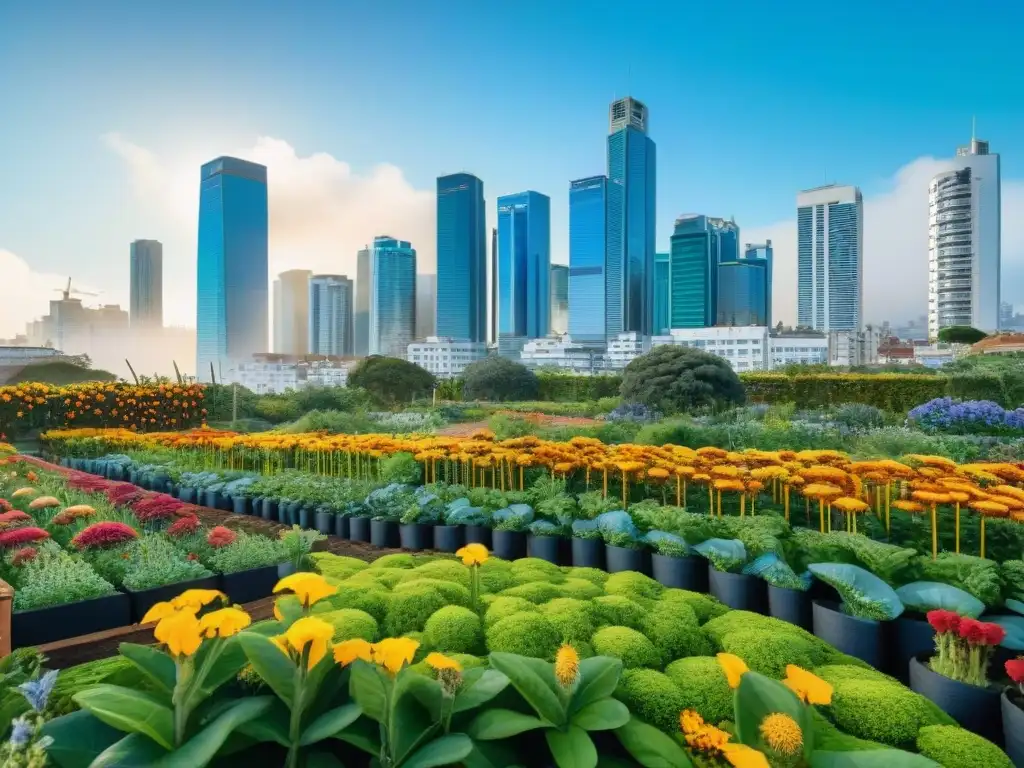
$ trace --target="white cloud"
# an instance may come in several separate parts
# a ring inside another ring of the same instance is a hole
[[[866,322],[901,321],[925,314],[927,309],[928,186],[933,176],[950,166],[946,161],[924,156],[904,166],[886,183],[887,191],[864,199],[864,288],[863,306]],[[796,319],[796,219],[764,227],[741,230],[743,242],[761,242],[771,238],[774,247],[773,292],[773,318],[792,325]],[[1024,182],[1002,179],[1002,300],[1015,302],[1024,300],[1024,223],[1012,212],[1024,210]]]
[[[11,336],[24,332],[26,320],[38,317],[48,312],[50,299],[58,299],[60,295],[56,289],[66,286],[67,276],[34,272],[23,258],[0,247],[0,273],[4,277],[0,284],[0,332]]]

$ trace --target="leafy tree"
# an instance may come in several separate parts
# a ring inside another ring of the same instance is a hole
[[[940,329],[938,333],[938,340],[945,343],[973,344],[987,337],[987,334],[971,326],[950,326],[945,328]]]
[[[463,376],[463,398],[493,401],[529,400],[538,398],[539,383],[536,375],[523,365],[501,356],[491,356],[473,363],[466,367]]]
[[[409,402],[416,396],[424,396],[429,395],[435,384],[434,376],[420,366],[402,359],[378,356],[371,356],[361,360],[348,375],[348,386],[363,388],[375,401],[389,406],[401,402]]]
[[[744,387],[736,374],[723,358],[692,348],[667,345],[657,347],[629,363],[625,368],[621,388],[621,396],[625,402],[639,402],[668,414],[691,410],[702,406],[743,404],[745,397]]]

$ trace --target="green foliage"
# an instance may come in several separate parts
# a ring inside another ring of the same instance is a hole
[[[288,558],[287,550],[280,540],[257,534],[250,534],[244,531],[236,531],[236,540],[227,546],[214,550],[209,557],[210,564],[220,573],[234,573],[267,566],[275,565],[285,562]]]
[[[989,768],[1013,768],[1013,764],[1005,753],[998,747],[984,738],[962,728],[948,725],[933,725],[923,727],[917,735],[916,746],[921,754],[934,760],[944,768],[975,768],[980,765]]]
[[[621,595],[633,600],[644,599],[654,600],[659,598],[665,589],[661,584],[650,577],[634,571],[625,571],[610,575],[605,584],[605,590],[608,595]]]
[[[686,697],[682,688],[667,675],[652,669],[624,669],[614,696],[621,701],[638,717],[664,731],[672,733],[679,729],[679,715],[686,707]]]
[[[945,343],[968,344],[973,344],[987,337],[988,334],[976,328],[969,326],[948,326],[939,330],[938,335],[938,341]]]
[[[666,667],[665,675],[678,686],[681,696],[680,709],[690,709],[699,713],[707,722],[718,723],[731,717],[733,713],[733,694],[721,665],[715,657],[705,656],[697,656],[689,658],[683,658],[673,662]]]
[[[708,638],[698,625],[696,616],[691,608],[685,604],[667,604],[652,611],[643,621],[642,631],[652,642],[661,656],[661,666],[682,657],[706,655],[712,653],[712,646]]]
[[[496,622],[486,629],[486,641],[488,650],[510,653],[544,659],[552,659],[562,641],[557,628],[546,616],[531,611],[513,614]]]
[[[536,604],[522,597],[501,595],[493,597],[488,606],[484,618],[485,627],[490,627],[503,619],[518,613],[529,612],[535,612],[539,609]]]
[[[56,553],[42,553],[35,559],[21,567],[12,604],[15,612],[42,608],[115,594],[114,586],[104,579],[86,562],[61,551]]]
[[[651,641],[637,630],[622,626],[608,626],[597,631],[591,639],[591,643],[596,653],[621,658],[625,668],[644,667],[660,667],[661,657],[658,650]]]
[[[923,697],[896,683],[871,680],[847,680],[835,686],[831,711],[834,723],[845,732],[854,736],[900,748],[913,748],[919,731],[925,726],[949,723],[948,717],[941,717],[941,713]]]
[[[572,567],[567,570],[567,575],[572,578],[584,579],[603,589],[604,585],[610,576],[607,572],[599,569],[587,567]]]
[[[10,385],[28,382],[49,384],[59,386],[88,382],[105,381],[117,381],[118,376],[105,370],[93,369],[71,362],[63,361],[32,363],[24,366],[14,374],[7,377],[3,384]]]
[[[353,557],[339,556],[332,553],[325,552],[321,553],[311,553],[310,559],[317,571],[327,577],[338,579],[345,579],[368,567],[368,563]]]
[[[483,636],[480,617],[468,608],[450,605],[439,610],[430,616],[424,628],[424,637],[428,646],[441,652],[462,653],[475,653],[481,648]]]
[[[943,552],[934,561],[929,558],[920,558],[920,580],[941,582],[961,589],[976,597],[989,608],[1002,606],[1002,582],[999,565],[994,561],[968,555]]]
[[[409,632],[422,631],[428,618],[447,604],[447,600],[441,592],[429,586],[417,586],[400,592],[396,592],[391,595],[383,627],[386,637],[398,637]]]
[[[471,602],[470,590],[461,584],[432,578],[415,578],[407,580],[403,579],[393,587],[393,595],[413,589],[423,587],[433,588],[444,596],[447,602],[454,605],[469,606]],[[410,574],[416,576],[419,572],[415,570]]]
[[[516,586],[503,591],[502,595],[513,597],[520,597],[537,604],[562,596],[562,592],[557,585],[542,581],[535,581]]]
[[[769,630],[757,629],[750,629],[727,634],[722,641],[723,652],[731,653],[743,659],[750,669],[776,679],[785,677],[785,669],[788,664],[794,664],[806,670],[814,666],[815,647],[813,643],[798,637],[785,634],[775,634]]]
[[[459,562],[452,560],[436,560],[417,566],[409,578],[421,578],[440,579],[458,584],[468,588],[470,583],[469,570]]]
[[[758,403],[796,402],[805,408],[833,407],[846,403],[865,403],[889,412],[905,413],[917,405],[947,394],[947,381],[945,377],[895,373],[871,374],[851,374],[821,373],[790,375],[775,373],[744,373],[740,378],[746,389],[748,401]]]
[[[639,630],[642,626],[648,612],[644,607],[626,597],[619,595],[605,595],[594,599],[592,605],[595,615],[595,620],[598,625],[624,626]]]
[[[703,625],[710,620],[726,614],[730,609],[715,598],[705,594],[675,588],[665,589],[659,601],[666,604],[684,603],[693,610],[699,623]],[[654,610],[658,610],[658,606],[654,606]]]
[[[347,640],[360,638],[372,643],[378,639],[378,623],[371,615],[362,610],[347,608],[319,614],[320,618],[332,624],[336,628],[331,642],[337,643]]]
[[[375,401],[388,406],[409,402],[415,397],[429,396],[435,383],[434,376],[420,366],[398,358],[374,356],[369,356],[360,361],[348,375],[348,385],[365,389]]]
[[[380,479],[386,483],[395,483],[417,485],[422,481],[422,465],[416,461],[411,453],[400,452],[382,459],[380,466]]]
[[[463,396],[468,399],[477,399],[498,402],[512,400],[530,400],[538,397],[539,385],[537,376],[523,365],[502,356],[490,356],[467,365],[462,377],[463,387]]]
[[[593,612],[589,603],[583,599],[565,598],[557,598],[539,606],[540,613],[546,617],[558,631],[563,641],[574,644],[589,641],[596,628],[593,618]]]
[[[642,403],[667,414],[682,412],[701,407],[743,403],[745,398],[743,385],[728,363],[722,358],[693,348],[664,345],[656,348],[630,362],[625,368],[620,393],[624,401]]]
[[[337,588],[337,592],[316,604],[315,609],[330,610],[345,608],[357,609],[365,612],[373,617],[377,622],[383,622],[387,614],[390,601],[390,594],[378,584],[371,588],[350,583],[343,583]]]
[[[88,662],[60,671],[51,696],[51,705],[55,715],[67,714],[78,709],[72,698],[75,693],[97,684],[106,683],[144,690],[149,690],[149,684],[141,671],[124,656],[118,655]]]

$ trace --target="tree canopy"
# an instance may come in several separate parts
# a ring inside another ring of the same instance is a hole
[[[387,405],[411,401],[415,396],[429,396],[435,384],[435,378],[431,373],[416,364],[398,358],[371,356],[360,361],[350,372],[348,378],[348,386],[363,388],[378,402]]]
[[[629,363],[625,368],[621,388],[621,396],[625,401],[642,403],[667,414],[682,412],[709,405],[741,405],[745,400],[744,387],[730,365],[723,358],[692,348],[667,345],[657,347]]]
[[[463,376],[463,394],[466,399],[476,399],[492,401],[530,400],[536,399],[539,389],[539,383],[536,375],[522,364],[499,356],[491,356],[473,363],[466,367]]]
[[[950,326],[945,328],[940,329],[938,333],[938,340],[945,343],[973,344],[987,337],[986,333],[971,326]]]

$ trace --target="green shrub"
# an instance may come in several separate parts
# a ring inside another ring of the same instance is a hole
[[[430,587],[441,593],[450,604],[468,606],[472,600],[469,589],[461,584],[434,578],[419,578],[401,582],[394,587],[393,593],[396,594],[420,587]],[[413,570],[411,574],[417,574],[419,570]]]
[[[604,593],[601,587],[586,579],[570,577],[558,585],[561,593],[567,597],[583,600],[588,600],[603,595]]]
[[[595,620],[598,625],[624,626],[639,630],[642,626],[648,612],[640,604],[620,595],[606,595],[593,599],[592,604],[595,615]]]
[[[481,622],[477,614],[468,608],[450,605],[440,609],[430,616],[424,627],[424,635],[427,642],[434,650],[450,653],[472,653],[480,649],[482,642],[482,633]]]
[[[924,726],[918,733],[916,742],[917,750],[923,755],[935,761],[945,768],[975,768],[980,765],[989,768],[1013,768],[1013,764],[1008,757],[999,747],[980,736],[960,727],[945,725]]]
[[[450,653],[445,655],[461,664],[464,670],[480,667],[487,666],[488,662],[487,658],[482,658],[474,655],[461,653]],[[409,666],[409,669],[419,674],[432,678],[436,678],[436,673],[424,661],[421,661]]]
[[[377,586],[383,587],[389,590],[402,581],[408,571],[398,568],[383,568],[379,569],[369,568],[355,574],[347,579],[346,583],[352,586],[368,587]]]
[[[675,588],[669,588],[664,591],[660,598],[660,602],[666,604],[683,603],[692,608],[700,624],[704,624],[712,619],[725,614],[729,611],[728,607],[713,597],[699,593]]]
[[[627,669],[623,672],[614,696],[627,706],[632,714],[666,732],[672,733],[678,731],[680,713],[687,708],[685,696],[680,687],[666,675],[651,669]]]
[[[382,556],[373,561],[369,566],[370,569],[391,569],[395,568],[410,569],[415,566],[414,555],[407,553],[395,553]]]
[[[373,643],[378,637],[378,623],[368,612],[351,608],[345,608],[318,615],[320,618],[332,624],[336,628],[331,642],[337,643],[347,640],[360,638]]]
[[[608,573],[599,569],[587,567],[572,567],[568,569],[567,574],[570,578],[584,579],[603,589],[603,587],[609,577]]]
[[[366,569],[370,564],[357,558],[337,555],[329,552],[312,552],[309,556],[317,571],[324,575],[343,579],[359,571]]]
[[[834,686],[850,680],[863,680],[878,681],[894,683],[898,682],[896,679],[872,668],[841,664],[829,664],[816,667],[812,673]]]
[[[456,560],[436,560],[417,566],[406,578],[432,578],[457,583],[468,588],[470,583],[470,573],[468,568]]]
[[[666,345],[657,347],[631,361],[624,370],[620,392],[623,401],[641,403],[667,414],[690,411],[702,406],[741,404],[745,401],[744,387],[730,365],[724,358],[693,348]]]
[[[526,581],[535,580],[539,573],[545,580],[554,581],[559,581],[565,578],[560,568],[556,565],[540,558],[527,557],[513,561],[511,565],[511,571],[517,578],[517,583],[526,583]],[[524,580],[519,578],[524,573],[530,575],[529,579]]]
[[[733,694],[721,665],[715,657],[699,656],[688,658],[683,658],[673,662],[666,667],[665,675],[676,684],[681,692],[680,710],[689,709],[696,711],[709,723],[717,723],[733,717]]]
[[[814,744],[815,750],[834,752],[848,752],[874,750],[887,748],[886,745],[871,741],[861,739],[844,733],[837,728],[816,708],[812,708],[811,712],[814,729]]]
[[[807,638],[815,637],[801,628],[782,620],[748,611],[734,610],[713,619],[703,625],[704,630],[720,648],[726,635],[739,631],[754,629],[765,630],[780,634],[794,635]]]
[[[484,617],[484,623],[486,628],[511,615],[524,612],[536,612],[538,609],[537,605],[524,598],[500,595],[494,597],[487,608]]]
[[[516,585],[512,572],[510,563],[497,558],[491,557],[480,566],[480,578],[483,590],[496,594]]]
[[[398,637],[410,632],[418,632],[422,630],[427,620],[433,613],[446,605],[447,601],[442,593],[430,587],[417,587],[392,594],[384,622],[384,631],[387,637]]]
[[[663,586],[652,578],[638,572],[626,571],[610,575],[604,586],[605,592],[609,595],[621,595],[634,600],[657,600],[665,590]]]
[[[582,642],[589,641],[596,628],[593,619],[593,612],[589,603],[573,598],[557,598],[539,606],[540,613],[548,618],[558,631],[563,641],[575,644]]]
[[[662,666],[681,658],[695,656],[705,656],[713,653],[711,642],[696,622],[696,618],[691,611],[688,619],[680,612],[661,612],[656,610],[644,618],[642,626],[643,634],[650,639],[659,653]],[[686,608],[681,605],[675,608]]]
[[[383,622],[387,613],[391,595],[379,585],[373,583],[373,588],[368,589],[361,586],[352,585],[350,581],[339,586],[336,593],[318,602],[314,607],[314,613],[320,613],[345,608],[358,609],[367,613],[379,622]]]
[[[540,604],[561,596],[562,592],[557,585],[552,584],[545,582],[534,582],[523,584],[504,590],[501,595],[515,597],[521,597],[536,604]]]
[[[973,595],[990,607],[1002,606],[1002,581],[999,565],[994,561],[969,555],[943,552],[934,561],[929,558],[921,558],[921,580],[934,581],[951,585],[964,590]]]
[[[556,627],[546,617],[534,612],[515,613],[499,621],[487,628],[485,635],[488,650],[515,654],[551,660],[562,643]]]
[[[919,730],[927,725],[948,724],[949,717],[943,718],[937,708],[921,696],[897,683],[869,680],[848,680],[835,686],[831,709],[834,722],[843,731],[854,736],[900,748],[913,748]]]
[[[479,399],[494,402],[537,399],[539,388],[539,382],[535,373],[522,364],[505,357],[497,356],[490,356],[467,365],[462,377],[463,397],[473,400]]]
[[[100,684],[115,684],[146,692],[153,686],[137,667],[124,656],[118,655],[81,664],[61,671],[58,675],[49,702],[55,714],[67,714],[80,709],[71,696],[82,690]]]
[[[597,631],[591,639],[591,644],[598,655],[612,656],[621,659],[625,668],[644,667],[656,667],[660,666],[661,657],[654,645],[649,639],[638,631],[624,626],[608,626]]]
[[[814,649],[812,644],[801,638],[766,630],[751,629],[731,632],[722,639],[722,650],[742,658],[750,669],[776,679],[785,678],[785,669],[788,664],[793,664],[807,670],[814,666]]]

